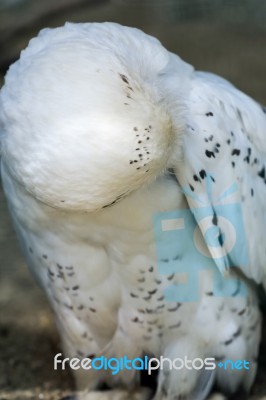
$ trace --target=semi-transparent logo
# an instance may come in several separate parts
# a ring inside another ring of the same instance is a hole
[[[232,277],[226,278],[219,272],[235,266],[244,267],[248,266],[248,253],[241,209],[241,205],[236,201],[238,190],[237,185],[233,184],[218,197],[214,198],[212,191],[213,178],[209,174],[206,178],[206,190],[205,197],[198,198],[190,188],[183,189],[187,197],[191,198],[194,207],[155,214],[153,219],[155,240],[159,272],[163,275],[175,274],[177,278],[182,276],[182,283],[173,283],[165,289],[165,297],[167,301],[184,302],[196,302],[199,298],[199,284],[201,272],[208,272],[213,276],[211,295],[224,297],[237,296],[244,296],[247,292],[245,284],[241,281]]]

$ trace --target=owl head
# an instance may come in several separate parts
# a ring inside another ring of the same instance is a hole
[[[11,66],[5,78],[5,82],[0,94],[0,120],[2,127],[2,158],[10,172],[30,193],[41,201],[53,207],[75,210],[96,211],[111,205],[142,185],[146,184],[164,171],[178,138],[169,109],[168,94],[174,81],[169,78],[169,71],[175,67],[190,68],[177,57],[168,52],[157,40],[136,29],[125,27],[112,23],[93,23],[77,24],[67,23],[64,27],[42,30],[36,38],[32,39],[18,61]]]

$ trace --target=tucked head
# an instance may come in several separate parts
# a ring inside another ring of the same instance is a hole
[[[38,37],[33,39],[18,61],[10,67],[0,94],[0,119],[3,126],[2,145],[3,160],[9,159],[12,175],[24,185],[26,189],[42,201],[54,207],[91,211],[100,209],[122,197],[155,177],[163,171],[170,155],[175,135],[165,100],[165,94],[160,83],[169,65],[170,55],[158,41],[136,29],[123,27],[110,23],[102,24],[67,24],[62,28],[42,30]]]

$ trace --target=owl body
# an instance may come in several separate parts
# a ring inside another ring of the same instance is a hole
[[[172,176],[166,174],[148,186],[131,194],[120,202],[96,214],[61,211],[50,207],[33,198],[11,177],[3,162],[2,167],[3,184],[18,237],[31,270],[45,290],[55,314],[66,356],[80,358],[101,356],[133,359],[147,355],[159,358],[163,356],[173,359],[187,357],[191,359],[212,357],[220,361],[244,359],[251,363],[250,371],[216,371],[215,378],[222,389],[233,392],[241,387],[248,390],[255,376],[257,355],[260,332],[260,314],[258,310],[255,292],[240,276],[232,274],[235,280],[230,292],[216,298],[214,292],[214,277],[211,271],[203,272],[198,290],[198,300],[182,302],[166,299],[165,293],[170,284],[177,287],[185,283],[181,273],[165,273],[159,269],[154,234],[153,215],[159,212],[167,212],[177,208],[188,211],[186,201]],[[170,378],[162,372],[159,382],[157,398],[161,398],[166,391],[171,399],[179,393],[187,396],[191,395],[205,398],[214,380],[208,374],[203,380],[204,372],[190,371],[186,379],[187,372],[172,373]],[[91,389],[104,382],[114,387],[121,385],[131,390],[140,384],[140,371],[121,371],[115,377],[108,371],[97,371],[89,375],[79,370],[79,382]],[[169,259],[177,257],[184,262],[190,244],[187,248],[176,246],[175,252],[169,255]],[[242,287],[247,290],[246,295],[239,295]],[[202,389],[202,380],[206,382]]]
[[[218,362],[215,369],[170,369],[166,367],[159,372],[156,400],[205,400],[215,380],[225,392],[233,393],[240,389],[249,390],[255,377],[260,331],[260,318],[255,291],[249,282],[235,269],[230,270],[226,279],[215,266],[223,272],[231,266],[242,268],[251,277],[261,281],[263,273],[263,243],[257,253],[251,245],[251,258],[244,269],[238,251],[228,260],[228,249],[234,238],[231,230],[228,237],[224,237],[223,222],[236,214],[235,226],[238,233],[251,226],[258,238],[264,225],[263,218],[254,217],[254,209],[262,207],[262,171],[256,179],[259,195],[242,201],[243,192],[250,191],[250,185],[258,170],[243,169],[233,158],[244,149],[249,153],[249,140],[254,127],[254,138],[261,139],[259,126],[263,126],[263,111],[256,103],[242,95],[220,78],[194,72],[193,68],[168,51],[155,39],[138,30],[109,23],[99,24],[68,24],[60,28],[43,30],[22,53],[20,60],[11,66],[0,94],[1,156],[1,170],[3,186],[18,237],[30,268],[45,291],[54,311],[66,356],[83,358],[87,356],[126,357],[131,359],[145,356],[190,359],[212,357]],[[140,385],[140,371],[123,369],[117,376],[106,370],[77,371],[78,381],[88,392],[103,383],[131,391]],[[176,211],[186,216],[185,241],[180,230],[175,244],[167,247],[163,257],[158,249],[165,244],[163,231],[158,237],[154,217]],[[226,369],[218,366],[219,362],[240,360],[250,362],[250,369]],[[207,213],[212,225],[212,242],[206,239],[201,210]],[[196,268],[201,248],[207,260],[208,269]],[[232,193],[235,206],[233,214],[221,212],[228,209]],[[251,241],[244,242],[244,236],[239,234],[241,248],[248,248]],[[251,114],[256,117],[257,125],[250,124]],[[239,183],[239,188],[232,191],[230,185]],[[186,298],[179,297],[187,287]],[[189,276],[196,285],[189,286]],[[195,239],[198,246],[195,254]],[[244,215],[242,224],[241,209]]]

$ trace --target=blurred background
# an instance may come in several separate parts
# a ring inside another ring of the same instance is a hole
[[[210,71],[221,75],[231,81],[242,90],[262,103],[266,104],[266,86],[265,82],[266,60],[266,1],[260,0],[45,0],[0,0],[0,87],[2,84],[4,75],[10,64],[18,58],[21,50],[26,46],[30,38],[36,35],[41,28],[62,25],[66,21],[79,22],[112,21],[142,29],[147,33],[155,36],[170,50],[175,52],[198,69]],[[31,277],[20,254],[7,211],[3,195],[0,188],[0,400],[48,399],[61,400],[73,391],[73,382],[68,372],[53,371],[53,356],[60,350],[58,338],[50,310],[43,294]],[[266,368],[265,361],[266,347],[262,344],[259,373],[253,390],[247,399],[258,400],[266,400]],[[240,395],[239,400],[245,398]]]

